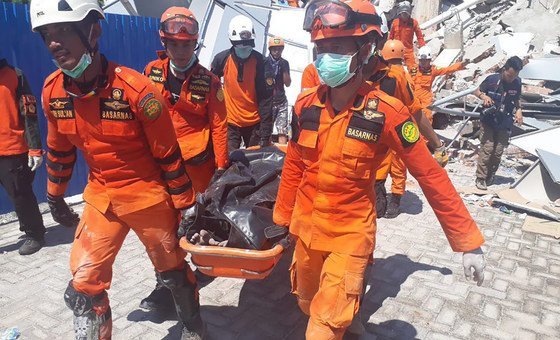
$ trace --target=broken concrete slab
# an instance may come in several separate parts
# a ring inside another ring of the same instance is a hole
[[[555,58],[550,58],[530,59],[528,64],[523,67],[519,74],[519,77],[523,78],[543,80],[560,82],[560,56]]]
[[[540,149],[536,149],[536,151],[542,164],[543,164],[551,178],[554,182],[560,184],[560,155],[549,152],[545,150]]]
[[[560,185],[554,182],[546,169],[538,159],[531,167],[525,171],[517,181],[512,184],[511,188],[516,189],[523,198],[529,201],[537,203],[543,206],[543,205],[550,206],[550,203],[560,199]]]
[[[445,67],[449,66],[454,63],[457,59],[461,52],[461,49],[444,49],[437,57],[433,62],[434,65],[438,67]]]
[[[534,216],[527,216],[522,226],[522,230],[554,237],[555,238],[560,238],[560,223],[555,221],[551,221],[546,219],[542,219]]]
[[[527,56],[529,51],[531,42],[534,37],[534,33],[523,32],[521,33],[506,34],[501,34],[494,37],[496,49],[497,53],[501,53],[505,54],[508,58],[513,56],[517,56],[521,58]]]
[[[545,130],[541,130],[529,133],[511,138],[510,143],[536,156],[537,156],[536,149],[539,148],[556,154],[560,154],[560,126],[556,126]]]
[[[530,117],[523,117],[523,123],[524,125],[528,125],[535,128],[539,130],[543,130],[548,129],[553,127],[554,126],[550,124],[540,120]]]

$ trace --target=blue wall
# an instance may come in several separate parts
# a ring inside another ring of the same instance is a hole
[[[0,3],[0,59],[5,58],[12,65],[22,70],[26,76],[34,94],[39,100],[44,79],[56,69],[41,38],[38,34],[31,32],[29,18],[29,7],[25,5],[20,5],[8,3]],[[110,60],[135,69],[141,72],[147,63],[156,58],[155,51],[162,48],[157,31],[158,27],[158,20],[150,18],[123,16],[107,14],[107,21],[102,23],[103,33],[100,43],[100,49]],[[83,158],[79,157],[66,195],[74,195],[83,192],[87,179],[88,170]],[[44,203],[46,196],[46,172],[44,163],[37,172],[34,183],[34,190],[39,201]],[[0,213],[11,211],[13,207],[4,191],[0,189]],[[40,125],[44,149],[46,145],[46,122],[41,109],[39,114],[40,120]]]

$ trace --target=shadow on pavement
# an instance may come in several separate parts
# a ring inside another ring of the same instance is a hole
[[[423,212],[423,203],[417,194],[410,191],[405,191],[405,193],[401,200],[401,204],[400,209],[401,213],[412,215],[417,215]]]
[[[214,340],[242,339],[247,340],[281,340],[304,339],[307,322],[307,317],[299,309],[296,299],[291,293],[289,269],[293,251],[292,247],[285,254],[268,277],[262,280],[249,280],[245,281],[241,290],[237,306],[215,306],[201,305],[202,318],[206,322],[208,331],[207,339]],[[135,322],[148,321],[160,324],[169,320],[177,320],[176,315],[172,312],[166,315],[137,309],[128,314],[127,320]],[[163,339],[176,339],[180,338],[181,329],[178,323],[168,329],[168,333]]]
[[[51,227],[46,228],[45,240],[46,242],[44,248],[49,247],[54,247],[59,245],[72,243],[74,239],[75,232],[75,228],[69,228],[59,225]],[[16,243],[15,243],[0,247],[0,253],[7,252],[17,251],[24,241],[24,236],[23,232]],[[40,254],[40,250],[37,254]]]
[[[429,265],[413,261],[408,256],[401,254],[397,254],[386,258],[376,258],[367,282],[369,289],[364,296],[361,310],[362,316],[362,320],[367,321],[376,312],[380,309],[386,299],[397,296],[401,289],[401,285],[405,282],[410,275],[417,271],[429,271],[434,270],[444,275],[451,275],[452,271],[448,268]],[[413,339],[416,334],[416,331],[413,326],[403,321],[397,320],[390,320],[378,325],[372,324],[367,324],[366,327],[369,332],[380,335],[380,338]],[[387,329],[391,332],[386,333]]]

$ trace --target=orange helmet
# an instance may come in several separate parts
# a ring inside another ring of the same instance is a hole
[[[280,47],[284,47],[284,42],[283,38],[279,37],[270,37],[268,43],[268,47],[274,47],[278,46]]]
[[[404,59],[404,46],[402,42],[398,40],[387,40],[383,47],[382,52],[381,50],[381,55],[385,60],[398,59]]]
[[[315,0],[307,5],[304,21],[303,29],[311,33],[311,41],[314,42],[323,39],[341,37],[348,37],[352,36],[356,37],[363,36],[373,31],[377,32],[381,37],[382,33],[380,28],[382,21],[377,13],[374,5],[369,0]]]
[[[189,9],[182,7],[170,7],[161,15],[159,35],[161,39],[184,40],[198,40],[199,34],[199,25],[193,13]]]

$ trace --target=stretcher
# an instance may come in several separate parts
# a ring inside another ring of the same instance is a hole
[[[231,165],[220,179],[211,183],[205,193],[196,199],[205,207],[204,216],[199,220],[203,221],[180,240],[180,246],[191,255],[191,262],[203,273],[210,276],[249,279],[264,279],[271,273],[289,245],[289,237],[287,228],[275,226],[272,220],[272,212],[278,188],[285,153],[277,147],[273,146],[255,150],[236,150],[230,156]],[[201,228],[208,231],[218,240],[227,240],[227,247],[194,244],[189,241],[194,233],[199,232]]]

